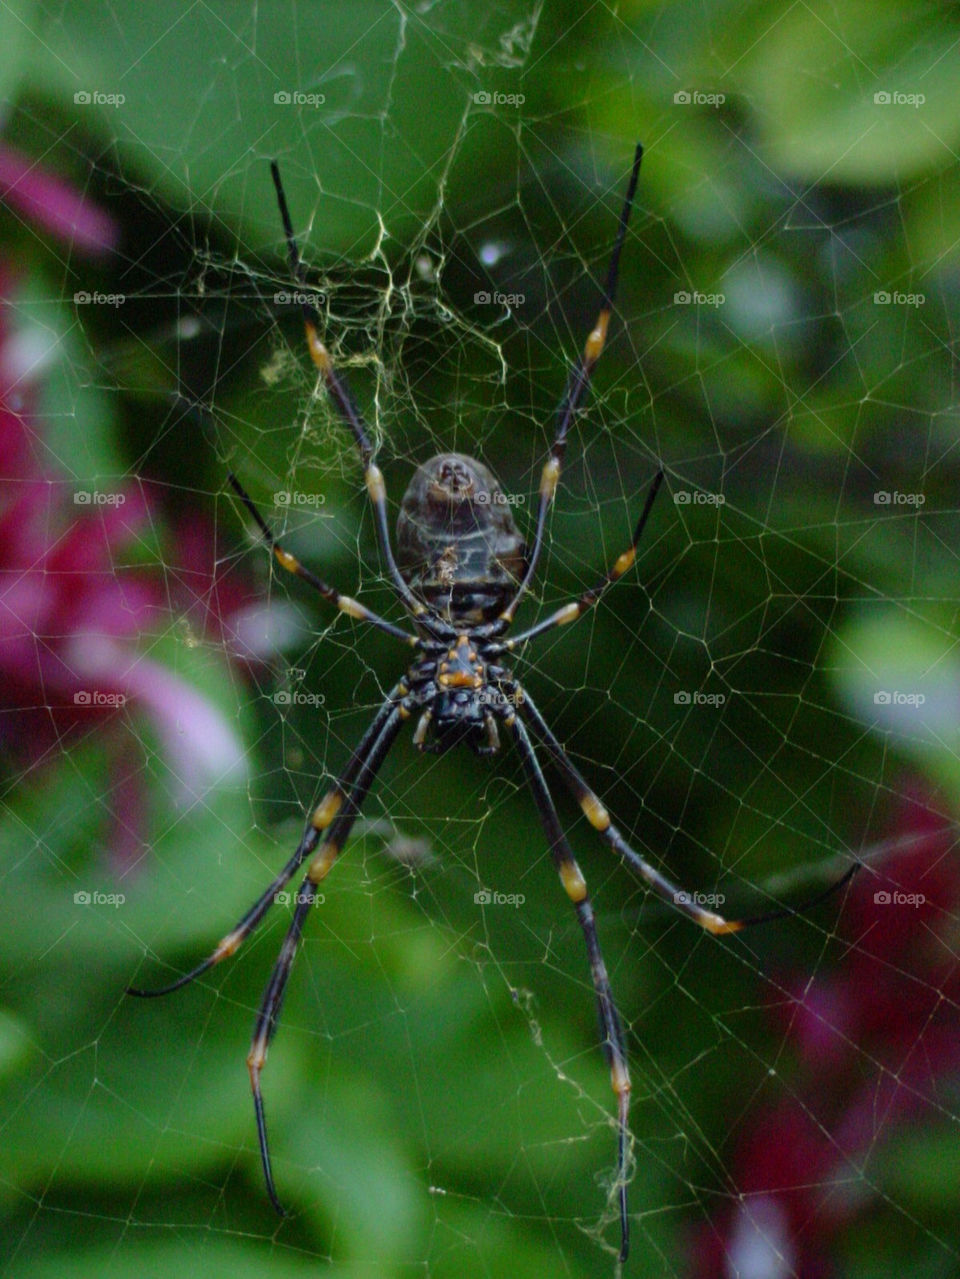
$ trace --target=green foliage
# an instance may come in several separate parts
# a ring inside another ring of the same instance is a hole
[[[0,229],[2,257],[20,268],[19,323],[51,338],[39,403],[38,451],[63,487],[118,474],[153,480],[151,517],[116,570],[153,572],[170,596],[137,650],[207,701],[243,742],[248,769],[188,799],[155,720],[137,704],[34,757],[11,731],[0,810],[0,1141],[4,1150],[0,1235],[17,1279],[56,1275],[395,1276],[613,1274],[616,1222],[608,1194],[616,1131],[582,944],[512,758],[424,760],[399,747],[311,916],[263,1082],[278,1188],[295,1215],[279,1224],[263,1191],[243,1054],[291,910],[280,904],[241,954],[168,999],[135,1002],[123,990],[170,981],[207,955],[293,852],[303,819],[405,660],[387,639],[360,633],[248,556],[263,599],[313,619],[272,668],[238,664],[227,643],[184,620],[175,590],[188,565],[173,532],[185,511],[208,519],[220,568],[244,548],[240,516],[220,498],[229,465],[247,477],[258,498],[295,485],[325,500],[308,515],[268,508],[293,550],[372,607],[388,608],[353,453],[314,385],[295,310],[271,302],[289,282],[267,165],[276,156],[337,352],[382,445],[394,503],[412,466],[442,447],[481,452],[531,513],[553,405],[593,317],[634,141],[648,146],[615,318],[590,409],[573,433],[540,603],[560,602],[590,584],[623,546],[657,463],[668,478],[637,568],[589,619],[544,638],[522,673],[538,703],[636,845],[685,885],[725,893],[734,915],[821,888],[839,854],[883,838],[907,777],[920,777],[949,817],[957,806],[955,338],[960,217],[955,8],[852,0],[824,7],[700,1],[585,11],[580,4],[298,3],[6,6],[0,67],[19,144],[118,217],[121,252],[89,266],[22,221]],[[731,1195],[737,1137],[783,1048],[764,1006],[785,996],[770,974],[828,966],[823,919],[714,943],[650,900],[564,802],[563,813],[591,886],[634,1070],[633,1275],[686,1274],[689,1236]],[[849,1275],[870,1276],[904,1209],[916,1231],[894,1240],[906,1274],[959,1248],[950,1129],[931,1128],[907,1142],[891,1123],[872,1211],[837,1246]],[[117,857],[120,773],[144,800],[135,857]],[[320,709],[275,704],[287,660],[326,701]],[[74,320],[77,285],[127,293],[129,306]],[[521,284],[531,305],[494,316],[473,303],[477,290]],[[195,348],[168,338],[185,302],[210,325]],[[523,911],[481,910],[473,895],[483,886],[526,895]],[[206,424],[170,414],[174,389],[217,408]],[[875,709],[884,690],[926,694],[926,710]],[[411,868],[397,857],[391,824],[427,849]],[[725,295],[717,307],[674,304],[683,290]],[[725,95],[719,106],[674,103],[684,89]],[[876,492],[924,495],[923,505],[877,504]],[[90,90],[125,97],[122,105],[74,102]],[[877,303],[879,293],[924,294],[919,305]],[[924,95],[923,105],[875,102],[883,92]],[[476,102],[477,92],[525,96],[521,105]],[[482,250],[503,244],[502,265],[481,270]],[[693,691],[724,700],[691,706],[676,697]],[[297,91],[324,103],[275,101]]]

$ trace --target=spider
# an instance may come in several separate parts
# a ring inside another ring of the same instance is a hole
[[[260,1005],[247,1058],[264,1178],[273,1207],[284,1216],[272,1173],[260,1079],[309,907],[349,836],[378,771],[406,721],[416,718],[412,741],[420,750],[439,752],[463,743],[480,756],[497,752],[502,728],[516,747],[562,885],[575,910],[584,938],[599,1015],[600,1033],[617,1103],[616,1195],[618,1200],[621,1262],[629,1252],[628,1184],[630,1079],[624,1035],[602,954],[586,882],[566,837],[537,752],[540,747],[598,835],[650,889],[711,934],[721,935],[798,910],[794,907],[751,919],[729,920],[703,907],[643,858],[627,842],[504,659],[528,641],[580,618],[630,569],[665,472],[656,471],[631,542],[597,584],[517,635],[504,637],[535,576],[571,426],[581,406],[606,338],[644,148],[637,144],[597,320],[558,406],[553,442],[542,471],[533,543],[526,548],[500,486],[487,466],[464,454],[442,453],[418,467],[403,498],[398,521],[396,558],[390,542],[386,489],[363,418],[319,334],[321,317],[308,301],[303,306],[307,346],[335,408],[359,449],[382,560],[397,596],[412,617],[413,633],[382,617],[321,579],[281,545],[234,474],[227,476],[281,567],[300,578],[344,613],[404,641],[417,653],[407,672],[392,688],[333,786],[314,808],[295,853],[246,913],[201,963],[172,983],[159,989],[128,989],[131,995],[156,998],[181,988],[235,952],[262,920],[282,889],[307,861],[292,919]],[[294,278],[306,289],[306,277],[277,164],[271,170]]]

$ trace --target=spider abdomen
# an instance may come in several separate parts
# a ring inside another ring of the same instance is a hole
[[[417,597],[455,623],[481,623],[499,616],[521,579],[526,565],[526,548],[515,523],[509,501],[488,467],[464,454],[439,454],[417,469],[403,497],[397,527],[397,563],[403,577]]]

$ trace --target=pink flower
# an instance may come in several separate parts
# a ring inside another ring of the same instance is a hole
[[[708,1277],[756,1274],[817,1279],[830,1275],[834,1237],[858,1214],[882,1208],[862,1173],[876,1147],[939,1112],[938,1090],[960,1071],[960,982],[949,927],[960,902],[960,879],[949,834],[918,795],[906,803],[892,845],[899,851],[868,867],[853,881],[842,917],[842,932],[852,943],[835,970],[824,976],[789,972],[776,983],[793,998],[776,1001],[769,1012],[783,1048],[792,1050],[796,1067],[786,1092],[779,1087],[776,1098],[752,1107],[746,1124],[737,1135],[729,1167],[740,1198],[695,1235],[693,1274]]]
[[[45,445],[44,423],[36,416],[36,390],[48,353],[27,334],[0,327],[0,732],[7,750],[35,763],[61,758],[66,744],[92,729],[107,733],[114,746],[117,774],[111,810],[115,815],[114,851],[123,861],[137,853],[144,801],[129,764],[128,731],[138,715],[150,716],[164,749],[167,763],[178,781],[180,802],[190,802],[215,785],[245,776],[244,747],[232,723],[197,688],[147,654],[142,637],[169,628],[171,612],[187,616],[202,633],[215,636],[246,661],[264,657],[266,616],[235,576],[224,581],[211,554],[201,563],[200,551],[205,531],[196,519],[184,531],[181,548],[191,567],[172,586],[167,574],[124,564],[158,513],[137,479],[76,485],[55,472]],[[8,148],[0,147],[0,192],[5,203],[87,252],[102,252],[117,241],[115,225],[58,178],[50,177]],[[0,263],[0,298],[13,295],[9,271]]]
[[[0,200],[25,220],[41,227],[80,252],[89,255],[100,255],[115,248],[119,237],[115,221],[58,177],[45,172],[37,162],[2,142],[0,146]]]

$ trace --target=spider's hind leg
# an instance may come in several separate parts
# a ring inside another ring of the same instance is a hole
[[[617,1162],[614,1189],[617,1196],[621,1236],[619,1262],[626,1261],[629,1251],[629,1225],[627,1191],[630,1162],[629,1110],[631,1086],[625,1042],[596,928],[595,918],[586,883],[563,831],[558,814],[528,732],[514,711],[504,717],[504,725],[510,729],[521,756],[522,762],[562,885],[574,907],[584,936],[597,1006],[603,1050],[610,1070],[611,1081],[617,1100]]]

